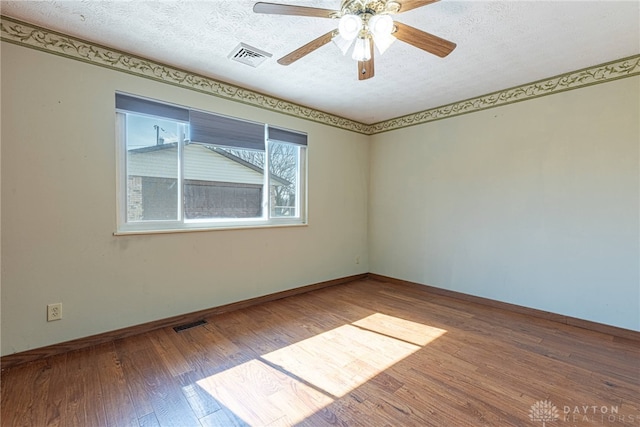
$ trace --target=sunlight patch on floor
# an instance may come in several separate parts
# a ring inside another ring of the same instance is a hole
[[[353,323],[353,325],[399,339],[405,341],[422,346],[426,345],[447,332],[445,330],[392,316],[387,315],[380,313],[376,313]]]
[[[259,360],[255,359],[198,381],[198,386],[205,390],[242,420],[253,425],[261,425],[266,426],[276,422],[280,425],[291,425],[296,423],[333,402],[332,398],[321,392],[299,381]]]
[[[256,359],[198,381],[197,384],[241,418],[250,424],[267,425],[274,422],[280,425],[291,425],[297,423],[355,389],[444,334],[445,330],[383,314],[377,313],[352,323],[344,325],[264,355]]]

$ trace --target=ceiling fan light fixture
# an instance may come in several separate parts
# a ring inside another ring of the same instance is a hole
[[[363,62],[371,59],[371,54],[370,37],[359,37],[356,41],[352,55],[352,59]]]
[[[358,62],[358,80],[365,80],[374,77],[374,44],[380,55],[384,53],[396,39],[439,57],[445,57],[455,49],[456,44],[408,25],[393,20],[392,16],[436,2],[439,0],[341,0],[340,10],[334,10],[288,4],[260,2],[255,4],[253,9],[255,13],[339,19],[338,28],[325,33],[279,59],[278,64],[289,65],[319,48],[333,41],[345,56],[351,49],[351,57]]]
[[[350,14],[346,14],[340,18],[338,28],[340,36],[347,40],[352,40],[356,38],[360,32],[363,26],[363,21],[359,16]]]

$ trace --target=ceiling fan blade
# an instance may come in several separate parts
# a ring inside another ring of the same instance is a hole
[[[253,10],[255,13],[270,14],[286,15],[331,18],[337,16],[340,11],[326,9],[280,4],[261,2],[259,2],[254,5]]]
[[[400,8],[397,13],[401,13],[417,8],[431,4],[440,1],[438,0],[406,0],[404,1],[400,1]]]
[[[358,80],[365,80],[374,77],[374,44],[372,41],[370,44],[370,52],[371,58],[367,61],[358,61]]]
[[[332,41],[334,34],[335,29],[317,38],[295,50],[281,58],[277,62],[282,65],[289,65],[315,50]]]
[[[393,34],[396,38],[421,49],[440,57],[445,57],[455,49],[456,44],[431,34],[399,22],[394,22],[396,30]]]

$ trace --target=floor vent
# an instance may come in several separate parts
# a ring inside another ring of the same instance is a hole
[[[241,43],[229,54],[228,58],[241,63],[252,66],[252,67],[256,67],[266,60],[272,56],[272,54],[265,52],[253,47],[243,43]]]
[[[195,322],[182,325],[174,327],[175,332],[179,332],[195,327],[203,325],[207,323],[205,320],[201,320]]]

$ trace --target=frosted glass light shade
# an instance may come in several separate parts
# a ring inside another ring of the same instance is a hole
[[[396,39],[392,34],[394,27],[392,18],[388,15],[375,15],[369,20],[368,25],[370,31],[373,37],[375,46],[382,55]]]
[[[371,51],[370,40],[367,36],[367,38],[357,38],[355,44],[354,49],[352,55],[352,59],[359,61],[367,61],[371,59]]]
[[[353,43],[353,39],[349,40],[345,39],[342,35],[338,34],[332,40],[336,46],[340,49],[343,55],[346,55],[347,52]]]
[[[340,18],[338,27],[339,33],[344,39],[348,40],[352,40],[356,38],[362,28],[363,24],[362,20],[359,16],[355,15],[345,15]]]
[[[393,28],[393,21],[390,15],[376,15],[370,18],[368,23],[369,29],[374,36],[381,37],[387,36],[392,34]]]
[[[396,39],[397,38],[390,34],[377,36],[374,33],[373,37],[375,46],[381,55],[385,52]]]

